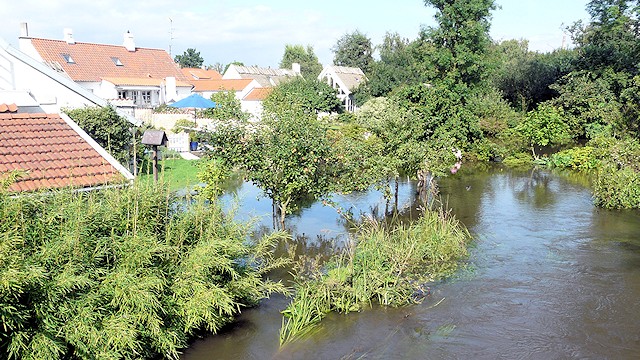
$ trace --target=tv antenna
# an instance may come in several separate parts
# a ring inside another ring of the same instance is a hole
[[[173,30],[174,30],[173,26],[173,22],[172,18],[169,17],[168,19],[170,23],[169,32],[169,44],[168,51],[171,58],[172,56],[172,40],[174,39],[173,34]]]

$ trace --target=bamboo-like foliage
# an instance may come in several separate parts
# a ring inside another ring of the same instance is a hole
[[[57,192],[12,198],[0,190],[0,352],[12,359],[134,359],[156,357],[176,358],[190,336],[200,330],[217,331],[239,313],[242,307],[255,304],[273,291],[284,291],[283,285],[263,279],[264,272],[281,263],[271,257],[279,234],[252,243],[248,236],[250,225],[233,222],[217,205],[198,201],[186,204],[173,197],[164,186],[138,184],[127,189],[114,189],[88,193]]]
[[[346,313],[359,310],[374,303],[386,306],[400,306],[420,301],[424,295],[426,285],[453,273],[456,269],[460,259],[467,255],[467,244],[470,239],[468,231],[455,218],[441,210],[425,210],[423,216],[413,224],[406,224],[396,221],[386,224],[371,220],[365,221],[354,236],[350,246],[322,267],[312,259],[303,258],[295,271],[296,293],[294,299],[283,312],[283,322],[279,339],[282,344],[305,335],[331,311]]]

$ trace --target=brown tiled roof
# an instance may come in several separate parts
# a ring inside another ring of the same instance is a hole
[[[220,79],[218,80],[192,80],[191,82],[194,86],[193,91],[197,92],[208,91],[230,91],[228,90],[237,91],[241,91],[253,81],[252,79]]]
[[[162,79],[168,77],[175,77],[177,81],[187,81],[187,77],[183,74],[167,52],[161,49],[138,48],[133,52],[128,51],[123,45],[108,45],[78,42],[69,45],[66,41],[32,38],[31,42],[44,61],[54,68],[61,67],[69,77],[76,82],[89,81],[100,81],[102,77],[123,78],[149,78]],[[73,63],[68,62],[65,56],[71,57]],[[118,59],[122,66],[115,65]]]
[[[16,104],[12,103],[13,104],[6,104],[2,103],[1,105],[0,103],[0,113],[4,113],[8,112],[12,113],[17,112],[18,108]]]
[[[124,182],[124,176],[88,143],[57,114],[3,113],[0,116],[0,176],[11,170],[23,170],[28,173],[11,186],[8,190],[18,192],[67,187],[90,187],[113,183]]]
[[[273,88],[254,88],[250,93],[245,96],[243,100],[248,101],[263,101],[273,90]]]
[[[160,86],[164,81],[163,79],[149,78],[128,78],[106,77],[102,77],[102,79],[108,81],[117,86]],[[176,81],[176,86],[183,87],[191,87],[192,85],[184,81]]]
[[[191,80],[217,80],[222,79],[222,75],[215,70],[211,69],[207,70],[198,68],[182,68],[181,70],[184,75]]]

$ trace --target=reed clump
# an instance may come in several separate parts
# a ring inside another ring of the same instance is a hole
[[[294,273],[295,295],[291,303],[283,312],[283,322],[280,334],[281,344],[303,336],[311,330],[330,312],[348,313],[361,310],[375,303],[385,306],[400,306],[419,302],[427,292],[427,284],[443,278],[453,273],[457,268],[461,259],[467,256],[467,245],[471,238],[465,227],[455,218],[442,210],[425,210],[423,217],[409,225],[396,220],[386,223],[370,219],[361,224],[345,250],[326,263],[321,264],[313,259],[304,258],[299,261]]]
[[[253,225],[236,223],[216,205],[200,201],[186,202],[174,197],[166,186],[140,183],[127,188],[81,193],[68,191],[12,197],[0,188],[0,352],[10,359],[76,359],[176,358],[194,333],[204,330],[215,332],[234,318],[243,307],[254,304],[274,291],[285,292],[283,285],[264,278],[265,273],[283,262],[272,256],[280,233],[252,243],[248,234]]]

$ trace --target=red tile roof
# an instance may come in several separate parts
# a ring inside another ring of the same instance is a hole
[[[177,81],[187,81],[187,77],[183,74],[167,52],[161,49],[138,48],[133,52],[128,51],[123,45],[108,45],[78,42],[69,45],[66,41],[32,38],[31,42],[44,61],[52,67],[61,67],[71,79],[77,82],[88,81],[100,81],[102,77],[123,78],[149,78],[162,79],[168,77],[175,77]],[[65,56],[73,60],[72,64],[68,62]],[[117,65],[118,60],[121,66]]]
[[[23,170],[28,173],[11,186],[8,190],[18,192],[67,187],[90,187],[126,181],[123,175],[88,143],[57,114],[0,113],[0,177],[6,172],[13,170]]]
[[[0,103],[0,113],[3,113],[8,112],[13,113],[17,112],[18,108],[16,104],[12,103],[13,104],[6,104],[2,103],[1,105]]]
[[[261,101],[265,100],[268,95],[273,91],[273,88],[254,88],[250,93],[245,96],[243,100],[248,101]]]
[[[216,70],[210,69],[207,70],[198,68],[182,68],[181,70],[184,75],[191,80],[217,80],[222,79],[222,75],[218,72]]]
[[[194,89],[192,91],[196,92],[209,91],[240,91],[247,87],[253,80],[251,79],[221,79],[217,80],[193,80],[190,82],[194,85]]]
[[[101,78],[117,86],[160,86],[164,81],[163,79],[147,78],[128,78],[106,77]],[[183,87],[191,87],[191,84],[183,81],[176,81],[176,86]]]

